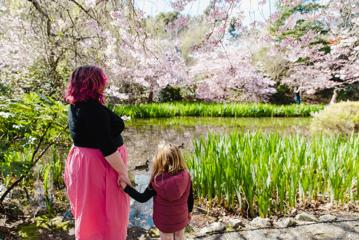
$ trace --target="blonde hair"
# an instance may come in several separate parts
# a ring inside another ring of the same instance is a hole
[[[152,167],[151,181],[154,181],[156,177],[166,172],[170,174],[174,174],[183,170],[187,169],[187,167],[183,157],[178,147],[173,144],[160,144],[158,148],[158,150],[153,160]]]

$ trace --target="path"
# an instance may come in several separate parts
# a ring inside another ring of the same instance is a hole
[[[195,239],[212,240],[232,240],[236,239],[241,240],[255,240],[264,239],[277,240],[281,239],[290,240],[330,240],[334,239],[353,240],[359,240],[359,219],[354,220],[350,220],[338,221],[330,223],[312,223],[289,228],[277,229],[269,229],[249,230],[245,230],[237,232],[216,234],[208,236],[195,238]]]
[[[249,221],[244,224],[235,231],[231,232],[227,232],[223,230],[223,224],[219,223],[213,223],[208,227],[196,228],[195,227],[191,233],[186,235],[188,239],[215,240],[260,240],[264,239],[273,240],[332,240],[359,240],[359,213],[348,213],[344,215],[336,215],[336,220],[328,222],[307,222],[293,219],[295,222],[296,226],[290,227],[279,227],[275,224],[270,227],[256,227],[253,225],[254,221],[250,222]],[[140,239],[160,239],[157,237],[151,238],[149,237],[145,238],[145,231],[140,232],[138,228],[130,234],[129,240]],[[221,226],[222,228],[221,232],[213,233],[201,233],[206,228],[211,229],[209,228],[215,229],[214,225]]]

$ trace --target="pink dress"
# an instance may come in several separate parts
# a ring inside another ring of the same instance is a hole
[[[67,160],[64,174],[64,178],[67,189],[67,193],[70,201],[71,209],[75,219],[75,235],[77,240],[125,240],[127,236],[127,228],[129,216],[129,197],[117,184],[117,180],[118,174],[108,163],[99,149],[73,146],[70,151]],[[127,152],[125,146],[123,145],[117,149],[126,165],[127,165]]]

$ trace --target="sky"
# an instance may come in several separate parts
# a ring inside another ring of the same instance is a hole
[[[245,17],[243,20],[243,24],[248,24],[254,21],[263,21],[267,19],[271,12],[275,11],[275,5],[278,0],[267,0],[267,3],[263,6],[258,5],[258,0],[242,0],[240,10],[243,11]],[[145,12],[147,16],[148,15],[156,15],[161,12],[165,12],[172,11],[171,5],[170,4],[171,0],[135,0],[135,5]],[[191,2],[182,13],[186,15],[188,14],[192,16],[202,14],[208,5],[211,0],[196,0]]]

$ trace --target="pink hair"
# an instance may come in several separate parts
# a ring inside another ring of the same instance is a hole
[[[100,68],[96,66],[84,65],[86,66],[81,66],[74,70],[70,79],[68,85],[65,95],[65,101],[71,104],[74,104],[81,101],[91,100],[95,100],[103,104],[104,102],[104,89],[108,81],[108,78]]]

